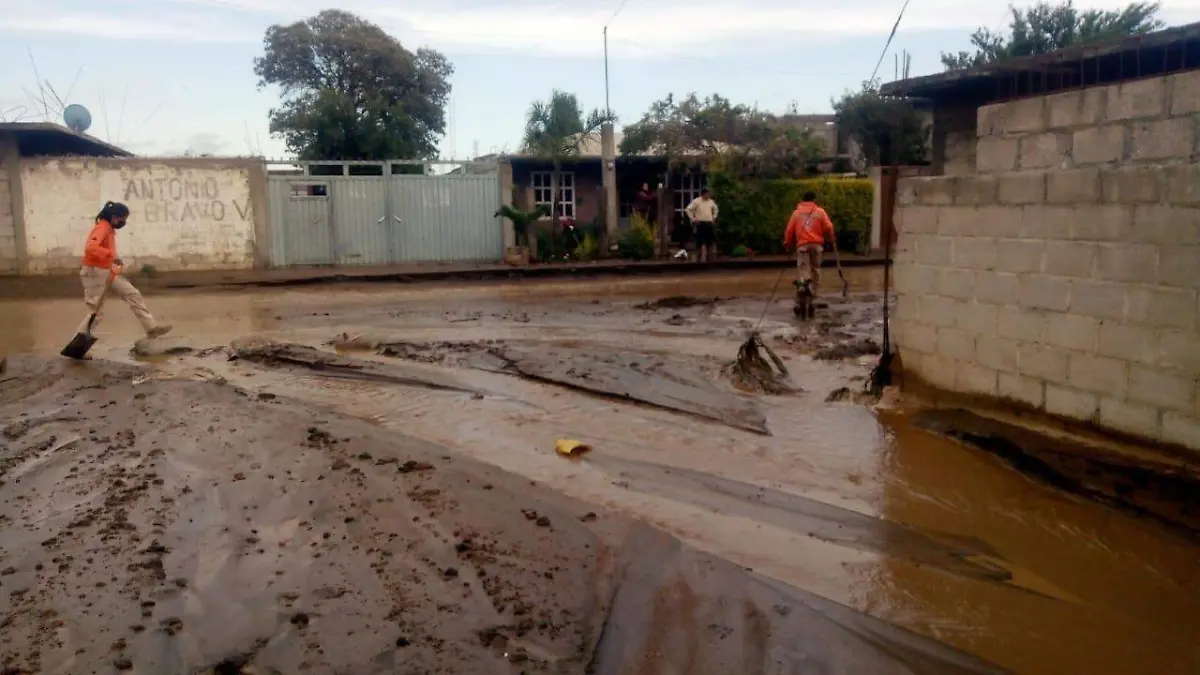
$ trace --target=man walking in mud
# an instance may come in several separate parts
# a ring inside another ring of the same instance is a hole
[[[833,225],[825,210],[816,204],[817,195],[810,191],[803,194],[801,202],[791,215],[784,234],[784,248],[789,251],[795,249],[797,260],[798,280],[800,284],[808,283],[812,296],[816,296],[819,287],[821,262],[823,249],[826,238],[832,243],[836,255],[836,243]]]
[[[709,190],[705,188],[701,192],[700,196],[693,200],[685,209],[686,214],[693,226],[695,241],[698,251],[698,261],[703,263],[708,260],[710,253],[715,254],[715,227],[719,212],[717,204],[712,198]]]
[[[115,232],[125,226],[130,212],[126,204],[111,202],[106,202],[96,219],[86,242],[80,274],[84,293],[84,299],[90,314],[95,311],[104,292],[109,275],[113,275],[110,290],[127,303],[148,337],[155,338],[166,334],[171,330],[171,326],[157,323],[145,304],[139,291],[122,276],[123,264],[116,251]],[[86,316],[78,331],[82,333],[87,330],[88,318]],[[102,318],[97,314],[95,324]]]

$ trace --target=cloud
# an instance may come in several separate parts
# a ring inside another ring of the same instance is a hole
[[[766,0],[744,0],[735,9],[725,0],[629,0],[608,31],[615,58],[641,57],[651,54],[694,56],[737,45],[785,44],[817,41],[830,44],[855,36],[887,34],[891,29],[902,0],[858,0],[853,3],[832,4],[822,0],[776,3]],[[603,50],[602,29],[620,3],[609,0],[602,5],[564,0],[542,0],[536,4],[511,0],[411,0],[401,9],[383,0],[343,0],[338,6],[376,22],[408,44],[417,42],[445,49],[508,50],[545,55],[599,56]],[[121,4],[119,0],[99,0],[102,10],[79,11],[65,0],[49,0],[0,14],[0,30],[108,36],[119,35],[124,39],[211,42],[258,42],[267,24],[303,19],[329,6],[321,0],[167,0]],[[909,6],[901,31],[950,30],[966,34],[980,25],[1002,26],[1008,11],[991,0],[923,0]],[[1176,0],[1163,15],[1173,23],[1200,18],[1200,0]],[[1124,6],[1124,1],[1103,0],[1085,5],[1108,9]]]

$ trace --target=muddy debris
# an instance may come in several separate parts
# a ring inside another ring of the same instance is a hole
[[[872,338],[860,338],[825,346],[818,349],[812,355],[814,359],[831,361],[850,359],[868,355],[878,355],[882,353],[882,347]]]
[[[666,297],[634,305],[635,309],[648,310],[673,309],[683,309],[697,307],[711,307],[722,301],[722,298],[712,297],[700,297],[679,295]]]

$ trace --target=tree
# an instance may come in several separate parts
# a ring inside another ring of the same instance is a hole
[[[445,130],[445,108],[450,91],[449,78],[454,69],[441,53],[424,47],[412,53],[379,27],[342,10],[326,10],[307,20],[268,28],[264,38],[264,55],[255,59],[254,72],[260,79],[259,88],[276,84],[282,92],[282,105],[270,111],[270,132],[284,136],[288,149],[302,159],[377,160],[398,158],[421,159],[437,156],[437,140]]]
[[[1042,0],[1025,10],[1010,5],[1009,35],[1003,35],[981,27],[972,34],[971,42],[975,49],[974,53],[962,51],[955,54],[943,53],[941,58],[946,70],[959,70],[1018,57],[1047,53],[1067,47],[1151,32],[1163,27],[1163,22],[1156,17],[1161,7],[1158,2],[1134,2],[1119,10],[1077,10],[1071,0],[1055,4]]]
[[[559,201],[559,190],[562,162],[566,158],[579,155],[583,146],[597,138],[604,124],[616,119],[609,114],[595,108],[585,116],[576,95],[555,89],[548,101],[537,101],[532,104],[527,114],[522,146],[523,152],[552,161],[552,168],[549,201],[552,206],[551,213],[553,231],[558,232],[562,206]],[[531,226],[526,234],[531,256],[536,259],[536,237]]]
[[[720,156],[723,167],[745,177],[763,177],[798,176],[810,172],[824,154],[823,140],[812,136],[811,132],[789,121],[787,116],[777,116],[743,105],[737,105],[717,94],[701,99],[694,93],[679,101],[672,95],[654,103],[640,121],[624,127],[621,154],[651,153],[665,155],[672,164],[705,163]]]
[[[868,165],[915,164],[925,160],[930,125],[909,100],[880,94],[877,82],[867,81],[858,92],[848,92],[833,103],[839,131],[855,141]]]

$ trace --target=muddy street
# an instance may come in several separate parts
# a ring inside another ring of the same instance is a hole
[[[1186,467],[1161,467],[1164,479],[1121,464],[1089,461],[1072,441],[1049,445],[966,417],[929,416],[854,396],[878,354],[881,269],[848,270],[849,299],[831,273],[817,320],[803,324],[792,318],[789,285],[762,315],[778,272],[475,285],[347,286],[148,295],[150,307],[176,329],[168,339],[140,343],[137,322],[119,302],[108,306],[92,362],[66,365],[55,356],[81,318],[79,300],[0,300],[0,352],[11,355],[0,393],[0,517],[4,522],[0,600],[3,662],[28,672],[174,672],[231,664],[248,672],[563,672],[656,673],[808,672],[805,663],[834,672],[1200,673],[1200,506],[1195,475]],[[759,317],[765,340],[787,363],[791,387],[777,393],[750,392],[730,378],[729,363]],[[558,439],[574,439],[593,448],[577,460],[555,455]]]

